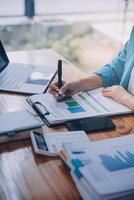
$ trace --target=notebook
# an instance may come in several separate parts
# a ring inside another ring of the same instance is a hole
[[[30,97],[27,98],[27,100],[33,108],[37,111],[48,126],[51,126],[64,123],[64,122],[72,120],[98,116],[106,116],[123,114],[132,113],[132,110],[131,110],[127,107],[123,105],[118,103],[111,98],[109,97],[104,97],[102,93],[102,88],[98,88],[100,89],[90,90],[92,91],[81,92],[60,102],[57,102],[54,97],[50,94],[46,94],[34,95]]]

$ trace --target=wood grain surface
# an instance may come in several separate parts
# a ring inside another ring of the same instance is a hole
[[[53,158],[49,158],[44,156],[40,156],[34,153],[30,139],[19,141],[0,145],[0,200],[63,200],[77,200],[81,199],[79,194],[70,176],[66,171],[62,163],[58,157]],[[52,50],[35,50],[31,51],[17,52],[12,52],[8,54],[11,61],[16,62],[26,63],[45,66],[46,67],[50,65],[55,66],[58,59],[62,57]],[[123,116],[119,116],[113,117],[113,120],[116,125],[116,131],[111,131],[95,133],[90,133],[89,137],[91,141],[99,140],[107,138],[117,137],[134,132],[134,119],[133,115],[127,115]],[[1,93],[0,96],[0,112],[11,111],[26,108],[33,112],[29,106],[24,102],[25,96],[20,95]],[[64,60],[64,69],[63,67],[64,80],[68,81],[87,76],[75,67],[70,63]],[[63,125],[56,128],[50,128],[43,126],[44,131],[66,131],[66,129]]]

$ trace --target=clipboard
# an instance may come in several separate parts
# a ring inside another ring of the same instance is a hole
[[[74,95],[71,97],[69,97],[60,102],[57,102],[52,95],[48,93],[46,94],[35,95],[31,96],[26,99],[27,101],[40,116],[45,123],[48,127],[54,127],[58,125],[64,124],[69,121],[78,120],[88,118],[99,117],[112,116],[124,114],[133,113],[134,112],[127,107],[121,104],[120,104],[114,100],[109,98],[102,95],[102,88],[101,88],[90,91],[82,92]]]
[[[69,122],[76,121],[79,123],[81,119],[80,119],[74,120],[76,119],[72,120],[67,120],[59,124],[50,124],[48,120],[46,119],[46,115],[49,115],[50,113],[45,106],[41,104],[41,103],[37,101],[36,103],[35,101],[33,105],[29,98],[26,99],[27,101],[32,107],[39,115],[46,125],[50,128],[56,127],[60,125],[67,125]],[[85,120],[86,123],[87,119],[88,118],[83,118],[83,122]]]

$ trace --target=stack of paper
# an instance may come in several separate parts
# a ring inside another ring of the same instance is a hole
[[[79,145],[71,143],[67,144],[64,144],[63,148],[60,152],[60,155],[65,162],[71,170],[71,174],[76,185],[81,195],[84,200],[102,200],[119,199],[123,199],[125,200],[130,199],[134,199],[134,134],[130,135],[121,137],[119,138],[109,139],[101,141],[89,143],[89,145],[79,147]]]

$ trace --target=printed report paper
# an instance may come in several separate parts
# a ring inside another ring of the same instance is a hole
[[[75,169],[81,174],[80,178],[77,177],[77,181],[80,181],[81,185],[86,181],[87,183],[85,189],[88,190],[87,187],[94,189],[94,195],[97,194],[100,199],[113,199],[117,197],[126,196],[125,200],[129,196],[134,195],[134,138],[134,134],[125,136],[119,138],[109,139],[104,140],[90,143],[89,148],[82,148],[78,147],[74,149],[73,145],[69,144],[65,144],[65,151],[72,152],[72,156],[70,155],[70,159],[73,164]],[[79,152],[79,154],[76,153]],[[77,173],[74,174],[77,175]]]

